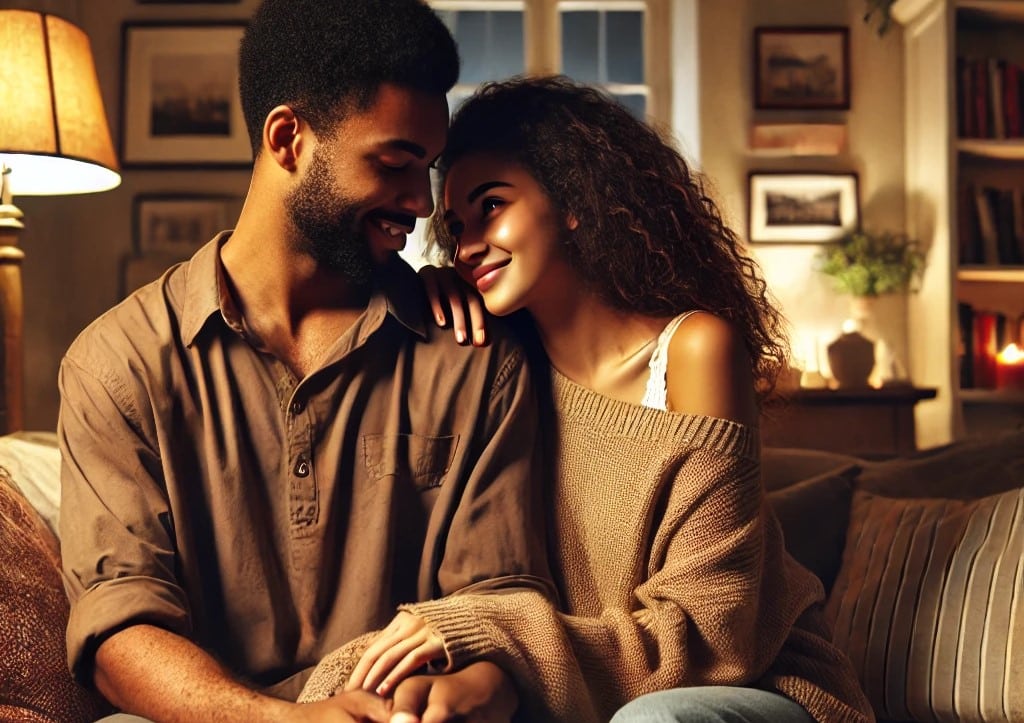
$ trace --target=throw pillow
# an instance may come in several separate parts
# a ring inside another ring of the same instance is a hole
[[[860,469],[855,465],[848,465],[841,469],[814,477],[768,493],[767,498],[783,530],[786,549],[795,559],[818,576],[827,591],[831,589],[840,566],[847,531],[852,491],[852,481]]]
[[[858,490],[854,493],[848,534],[841,569],[825,608],[834,630],[834,642],[849,655],[878,717],[891,720],[956,720],[964,723],[1024,720],[1024,689],[1018,677],[1024,666],[1024,488],[975,500],[887,498]]]
[[[78,685],[72,678],[67,666],[65,634],[69,611],[59,572],[59,559],[56,539],[39,516],[15,486],[4,468],[0,467],[0,720],[63,722],[94,721],[108,710],[100,698]]]

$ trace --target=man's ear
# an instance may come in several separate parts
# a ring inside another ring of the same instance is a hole
[[[262,143],[264,152],[286,171],[295,171],[297,167],[297,159],[305,142],[304,134],[309,131],[309,127],[295,112],[292,108],[286,105],[279,105],[272,109],[268,114],[264,123]]]

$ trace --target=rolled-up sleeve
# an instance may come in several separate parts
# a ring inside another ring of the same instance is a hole
[[[161,477],[160,458],[146,432],[138,384],[128,385],[107,365],[89,355],[77,359],[68,354],[62,362],[59,377],[61,403],[58,432],[62,461],[61,527],[63,578],[71,606],[67,635],[68,664],[76,678],[91,685],[93,654],[106,635],[131,624],[148,623],[182,634],[189,634],[191,626],[186,597],[175,577],[173,525]]]

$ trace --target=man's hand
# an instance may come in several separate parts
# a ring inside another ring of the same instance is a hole
[[[303,723],[387,723],[391,715],[391,700],[360,690],[355,691],[339,691],[333,697],[314,703],[299,705],[299,715],[294,719]]]
[[[364,652],[345,685],[345,690],[362,690],[373,691],[382,696],[389,694],[396,684],[430,662],[447,657],[440,636],[429,627],[424,620],[407,612],[401,611]]]
[[[472,664],[457,672],[449,674],[411,677],[400,683],[395,690],[390,723],[445,723],[451,721],[463,723],[509,723],[518,706],[518,695],[510,678],[496,665],[485,661]]]
[[[418,273],[423,283],[436,323],[443,328],[447,324],[447,317],[451,318],[453,333],[460,344],[471,341],[474,346],[483,346],[487,344],[485,314],[482,300],[476,290],[461,280],[453,268],[445,267],[436,267],[428,265],[421,268]]]

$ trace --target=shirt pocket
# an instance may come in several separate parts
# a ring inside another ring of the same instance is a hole
[[[459,439],[458,435],[444,436],[426,436],[414,434],[369,434],[363,436],[364,461],[371,478],[375,481],[388,476],[397,476],[409,479],[417,490],[425,490],[441,486],[454,458]]]

